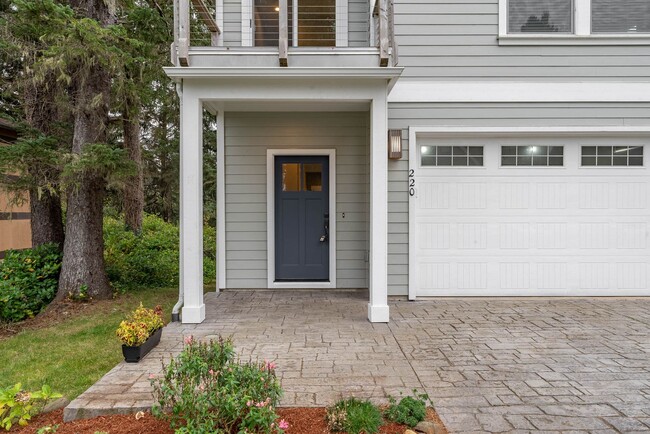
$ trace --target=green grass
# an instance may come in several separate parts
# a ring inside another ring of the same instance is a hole
[[[71,317],[44,328],[23,331],[9,338],[0,340],[0,387],[6,387],[21,382],[26,390],[40,389],[43,384],[49,384],[54,391],[61,393],[69,399],[73,399],[83,392],[123,359],[121,352],[121,345],[115,335],[115,330],[124,316],[137,307],[141,301],[147,308],[160,304],[165,309],[164,320],[169,321],[171,309],[176,301],[178,293],[178,288],[155,288],[135,291],[122,295],[114,300],[99,302],[82,311],[71,313]]]

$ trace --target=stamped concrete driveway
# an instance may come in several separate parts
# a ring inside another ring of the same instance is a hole
[[[414,387],[429,394],[450,432],[650,432],[650,299],[637,298],[523,299],[440,299],[391,302],[391,324],[370,324],[365,317],[367,298],[365,291],[285,291],[235,291],[206,295],[208,317],[202,325],[167,325],[160,346],[138,365],[120,364],[66,409],[66,418],[132,411],[152,404],[147,376],[160,371],[160,358],[180,350],[182,337],[190,334],[202,338],[231,334],[243,358],[275,359],[285,391],[284,404],[305,406],[328,405],[340,397],[352,395],[384,402],[387,394],[409,393]]]

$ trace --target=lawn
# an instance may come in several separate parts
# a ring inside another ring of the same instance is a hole
[[[72,309],[65,319],[56,319],[40,328],[28,328],[11,337],[0,339],[0,388],[21,382],[27,390],[38,389],[44,384],[50,385],[52,389],[72,400],[93,384],[122,359],[120,343],[115,336],[115,330],[124,316],[138,306],[141,301],[147,308],[160,304],[165,309],[164,320],[169,321],[171,309],[176,301],[178,294],[178,288],[155,288],[134,291],[120,296],[113,300],[97,302],[78,310]]]

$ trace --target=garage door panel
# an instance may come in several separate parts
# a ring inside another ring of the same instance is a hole
[[[564,168],[528,167],[499,167],[499,146],[486,145],[485,150],[485,168],[452,168],[418,167],[416,180],[418,188],[414,197],[411,219],[415,235],[415,279],[417,296],[495,296],[648,295],[650,251],[648,239],[650,216],[650,192],[647,168],[643,167],[616,168],[612,167],[580,167],[580,146],[565,146]]]

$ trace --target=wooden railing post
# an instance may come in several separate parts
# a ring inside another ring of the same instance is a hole
[[[380,67],[387,67],[389,62],[389,45],[387,0],[378,0],[379,8],[379,39],[380,61]]]
[[[190,0],[179,0],[178,41],[178,60],[181,66],[189,66],[189,56],[190,34]]]
[[[279,58],[279,62],[280,66],[284,67],[288,66],[288,0],[279,0]]]

